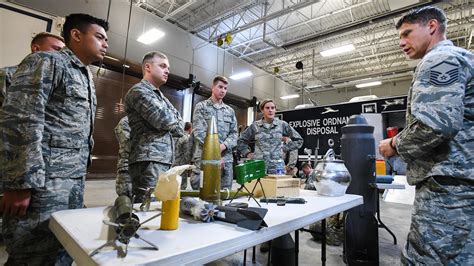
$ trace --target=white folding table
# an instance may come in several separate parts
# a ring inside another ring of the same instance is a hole
[[[210,262],[302,228],[310,224],[362,204],[364,199],[360,196],[347,194],[340,197],[331,197],[319,196],[313,191],[306,191],[302,190],[300,195],[306,199],[307,204],[287,204],[281,207],[274,204],[262,204],[263,208],[268,208],[268,212],[264,219],[269,227],[254,231],[237,227],[236,225],[223,222],[204,223],[193,220],[189,217],[180,217],[179,229],[171,231],[160,230],[160,218],[150,221],[137,231],[140,236],[158,246],[159,251],[143,249],[147,244],[138,239],[132,239],[128,248],[128,253],[126,257],[119,257],[117,249],[113,247],[105,248],[92,257],[88,254],[115,236],[113,228],[103,224],[101,220],[110,220],[111,207],[90,208],[75,210],[66,210],[53,213],[50,222],[50,228],[78,265],[157,265],[177,265],[200,264]],[[156,204],[151,207],[156,211],[144,212],[136,212],[141,222],[158,213],[156,208],[162,205]],[[250,201],[248,205],[256,207],[255,202]],[[241,198],[236,201],[247,201]]]

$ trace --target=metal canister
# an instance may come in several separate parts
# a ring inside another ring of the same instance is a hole
[[[315,185],[318,194],[326,196],[341,196],[345,194],[346,190],[349,185],[351,180],[351,176],[344,164],[344,161],[335,159],[333,157],[325,156],[322,160],[318,160],[314,170],[313,169],[312,175],[314,175]],[[328,152],[332,151],[331,148]]]

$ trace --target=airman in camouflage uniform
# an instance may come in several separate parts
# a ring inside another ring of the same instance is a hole
[[[58,51],[64,47],[64,39],[60,36],[45,32],[41,32],[34,36],[30,44],[31,52],[37,52],[41,51],[45,52],[50,51]],[[0,107],[1,109],[6,93],[6,89],[10,86],[13,74],[17,71],[18,66],[10,66],[8,67],[0,68]],[[0,173],[0,196],[3,192],[3,188]]]
[[[12,77],[14,72],[16,72],[17,66],[12,66],[8,67],[0,68],[0,108],[2,107],[4,99],[6,94],[6,90],[7,86],[9,86],[11,81],[11,77]],[[3,197],[3,192],[2,175],[0,171],[0,173],[0,201]],[[0,216],[0,229],[2,225],[2,219]],[[0,231],[0,242],[3,237],[2,238],[2,234]],[[0,161],[1,163],[1,158]]]
[[[191,164],[192,158],[193,139],[191,135],[192,131],[192,122],[186,122],[184,128],[185,134],[176,141],[175,154],[175,160],[174,165],[177,166]],[[185,190],[187,187],[187,178],[191,171],[186,171],[181,174],[182,177],[181,190]]]
[[[115,128],[115,134],[118,141],[119,147],[118,160],[117,165],[116,188],[116,192],[119,196],[121,195],[125,195],[131,198],[132,196],[132,185],[131,178],[129,172],[128,161],[130,150],[130,132],[131,130],[128,121],[128,117],[124,116],[119,122]]]
[[[327,218],[326,229],[326,238],[327,244],[333,246],[337,246],[341,245],[344,240],[344,224],[343,213],[338,213],[338,214],[331,216]],[[316,180],[316,174],[312,167],[310,162],[304,162],[301,167],[302,172],[299,176],[305,183],[304,190],[317,190],[314,183]],[[309,229],[315,241],[321,241],[322,233],[321,220],[310,225]]]
[[[297,169],[296,165],[298,161],[298,150],[296,149],[294,150],[289,151],[285,153],[284,154],[284,159],[286,167],[286,175],[290,175],[294,177],[297,177],[298,167]]]
[[[8,67],[0,68],[0,87],[1,91],[0,96],[0,107],[2,106],[6,93],[6,88],[10,86],[12,76],[16,71],[18,66],[10,66]]]
[[[303,140],[299,133],[295,130],[286,122],[274,117],[276,109],[273,100],[264,100],[260,105],[260,110],[262,110],[264,116],[261,120],[255,121],[240,135],[238,142],[238,149],[241,154],[249,158],[254,159],[264,160],[267,168],[267,173],[271,174],[275,174],[275,169],[279,166],[275,165],[282,162],[282,154],[288,151],[298,149],[303,145]],[[255,140],[255,153],[251,153],[247,144]],[[289,141],[281,141],[287,139]]]
[[[107,49],[107,22],[84,14],[73,14],[66,17],[63,32],[67,47],[56,53],[39,52],[31,54],[22,61],[13,77],[0,114],[0,147],[2,156],[0,164],[0,169],[3,174],[5,193],[1,207],[3,211],[3,230],[6,247],[9,257],[6,265],[35,265],[70,264],[72,260],[61,250],[61,246],[48,227],[50,215],[57,210],[82,208],[85,177],[93,144],[92,136],[96,105],[96,95],[91,73],[87,65],[102,59]],[[68,262],[59,260],[68,258]]]
[[[156,186],[157,179],[160,173],[169,170],[174,161],[174,142],[173,137],[181,137],[184,133],[183,129],[184,123],[179,113],[159,89],[160,86],[165,84],[168,78],[169,72],[169,62],[167,58],[164,54],[157,52],[150,52],[145,55],[142,62],[142,68],[144,76],[142,80],[131,88],[125,96],[125,110],[127,114],[131,130],[130,139],[129,171],[132,179],[132,191],[135,196],[135,202],[143,202],[145,198],[145,190]]]
[[[46,32],[41,32],[34,36],[31,42],[30,47],[32,53],[41,51],[45,52],[50,51],[57,51],[61,50],[64,46],[64,39],[60,36]],[[0,87],[1,91],[0,98],[0,108],[2,105],[3,101],[6,94],[6,89],[10,86],[13,74],[16,72],[18,66],[10,66],[8,67],[0,68]]]
[[[315,174],[311,166],[311,163],[309,162],[304,162],[301,166],[301,172],[299,176],[300,179],[304,180],[305,185],[304,189],[307,190],[316,190],[314,183],[316,181]]]
[[[405,129],[393,138],[384,140],[379,144],[379,152],[387,158],[397,154],[407,163],[407,179],[409,183],[416,186],[416,192],[411,227],[402,256],[402,263],[413,265],[423,264],[434,265],[474,265],[474,187],[474,81],[474,57],[472,53],[464,49],[453,46],[451,41],[445,40],[446,18],[443,11],[434,7],[426,7],[413,11],[401,18],[397,24],[400,34],[400,46],[410,59],[422,59],[417,66],[409,93]]]
[[[228,82],[226,78],[222,76],[216,76],[213,81],[212,90],[212,96],[208,99],[197,104],[195,108],[193,118],[194,134],[194,151],[193,160],[196,165],[191,181],[192,189],[199,189],[200,179],[200,161],[202,153],[202,148],[208,127],[208,123],[213,115],[216,119],[221,151],[221,157],[224,164],[222,168],[221,181],[221,189],[227,188],[231,189],[233,176],[233,158],[232,149],[236,146],[238,134],[237,133],[237,123],[234,110],[222,101],[227,92],[227,86]]]

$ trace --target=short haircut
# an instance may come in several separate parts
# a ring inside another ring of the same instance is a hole
[[[149,53],[145,54],[142,60],[142,67],[147,63],[151,63],[153,61],[154,57],[157,57],[168,60],[167,56],[164,54],[160,52],[156,51],[151,51],[153,52],[147,52]]]
[[[50,37],[55,38],[63,42],[64,44],[64,38],[60,36],[51,33],[45,32],[41,32],[37,34],[33,37],[33,38],[30,44],[30,46],[34,45],[35,44],[39,45],[43,43],[46,39],[46,38]]]
[[[192,128],[192,123],[190,122],[185,122],[184,129],[186,131]]]
[[[435,7],[429,6],[424,7],[412,10],[407,14],[405,15],[397,22],[396,27],[397,31],[401,27],[403,23],[418,24],[422,24],[426,25],[430,19],[434,19],[438,21],[440,25],[440,29],[442,33],[445,33],[447,25],[446,15],[442,9]]]
[[[263,110],[266,104],[271,102],[272,103],[276,106],[275,102],[271,99],[266,99],[264,100],[260,103],[259,108],[261,110]]]
[[[77,29],[83,33],[87,32],[89,25],[96,24],[102,27],[107,32],[109,28],[108,22],[102,19],[98,18],[85,14],[78,13],[76,14],[71,14],[67,16],[63,28],[62,35],[64,39],[66,44],[68,44],[71,38],[70,33],[72,29]]]
[[[226,77],[218,75],[219,76],[214,77],[213,81],[212,86],[214,86],[220,81],[227,85],[228,83],[228,81]]]
[[[311,169],[311,164],[309,162],[305,162],[301,165],[301,169],[302,169],[307,166],[309,166]]]

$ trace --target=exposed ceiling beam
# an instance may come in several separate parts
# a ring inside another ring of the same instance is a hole
[[[235,35],[235,34],[246,30],[254,27],[271,20],[294,11],[319,2],[319,0],[316,1],[312,0],[306,0],[308,1],[303,1],[288,8],[282,9],[271,14],[260,18],[244,25],[223,33],[220,35],[232,34],[230,35]],[[213,42],[217,40],[217,36],[213,38],[208,41]]]
[[[373,23],[375,23],[399,16],[411,9],[434,4],[442,2],[442,0],[434,0],[430,1],[423,1],[423,2],[407,6],[397,10],[384,13],[385,14],[373,16],[359,21],[348,24],[343,25],[323,32],[281,45],[281,47],[285,49],[289,49],[309,42],[313,42],[321,39],[326,38],[359,28],[368,26]]]

